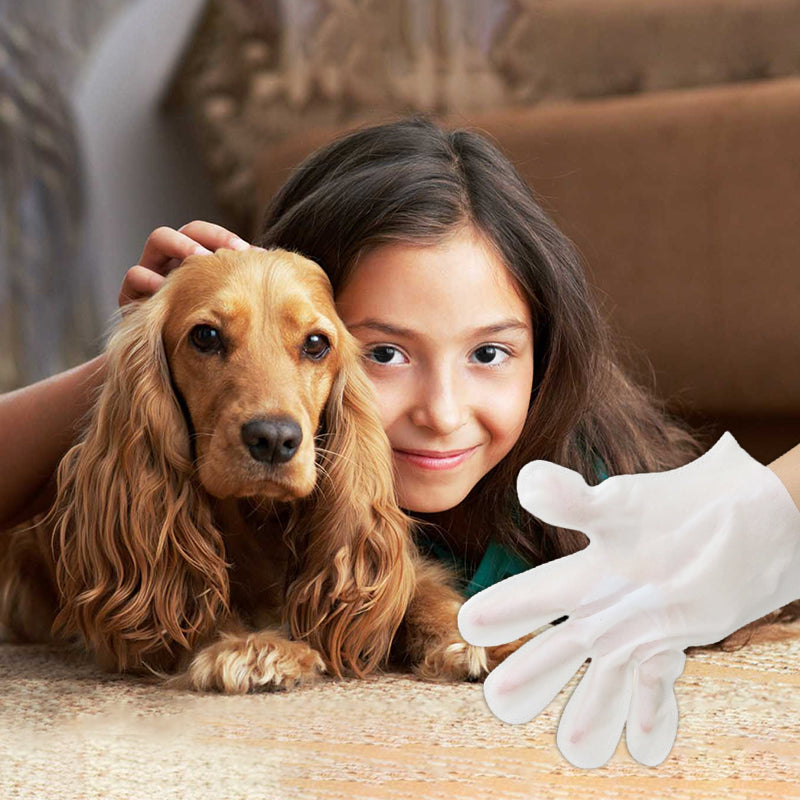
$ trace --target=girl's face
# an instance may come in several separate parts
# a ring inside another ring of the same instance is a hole
[[[437,246],[394,244],[380,246],[363,257],[337,298],[337,309],[350,332],[366,346],[366,370],[374,386],[384,428],[391,443],[400,505],[408,511],[433,513],[458,506],[478,481],[508,453],[520,435],[526,418],[533,380],[532,326],[529,308],[498,256],[471,229],[466,229]]]

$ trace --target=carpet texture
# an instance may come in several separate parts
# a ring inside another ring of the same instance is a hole
[[[579,675],[534,722],[517,727],[500,722],[487,711],[480,684],[439,685],[394,672],[367,680],[328,681],[293,691],[236,697],[170,691],[137,679],[102,674],[80,654],[55,646],[0,645],[0,799],[41,798],[113,800],[259,798],[284,800],[351,798],[504,798],[643,798],[753,800],[800,797],[800,626],[786,627],[782,641],[755,643],[732,653],[705,651],[691,655],[676,688],[681,715],[678,739],[668,759],[657,768],[643,767],[631,759],[622,741],[608,765],[590,772],[572,767],[555,748],[555,732],[561,710]]]

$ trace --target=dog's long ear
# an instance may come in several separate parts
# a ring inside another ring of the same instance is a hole
[[[159,293],[124,316],[107,346],[107,376],[88,421],[85,437],[66,454],[58,468],[58,496],[51,512],[62,606],[53,626],[56,631],[81,634],[104,667],[115,670],[150,668],[168,670],[182,650],[189,650],[228,606],[228,580],[221,534],[214,526],[206,494],[194,486],[188,429],[172,387],[162,336],[168,301]]]
[[[342,328],[341,344],[342,366],[337,376],[325,412],[326,435],[319,482],[311,501],[310,521],[302,520],[308,532],[299,560],[299,575],[288,588],[286,614],[294,637],[304,639],[323,654],[331,671],[340,676],[347,671],[362,677],[386,661],[394,638],[414,591],[414,572],[408,519],[396,504],[390,446],[377,413],[371,387],[360,363],[359,344]]]

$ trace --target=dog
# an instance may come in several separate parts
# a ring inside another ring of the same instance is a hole
[[[79,637],[104,670],[168,675],[172,686],[235,693],[287,687],[316,680],[323,673],[363,677],[392,663],[407,665],[421,679],[444,681],[482,678],[515,647],[483,648],[466,644],[457,631],[457,613],[462,601],[446,568],[417,554],[407,517],[397,505],[392,478],[391,450],[375,409],[372,388],[362,368],[360,346],[337,317],[328,278],[316,263],[290,251],[253,249],[188,257],[153,297],[124,307],[107,347],[106,377],[78,440],[58,465],[56,498],[47,515],[0,537],[0,622],[21,640]]]

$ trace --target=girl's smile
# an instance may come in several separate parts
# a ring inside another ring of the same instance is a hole
[[[393,452],[396,457],[422,469],[437,470],[446,470],[458,466],[468,459],[476,450],[478,446],[460,451],[410,451],[393,448]]]
[[[521,432],[527,416],[533,377],[533,343],[530,311],[510,274],[493,249],[472,228],[465,228],[434,246],[391,243],[378,246],[361,257],[337,297],[337,309],[348,328],[364,346],[366,370],[372,382],[384,426],[392,446],[400,505],[410,511],[436,512],[456,507],[469,493],[476,483],[510,451]]]

